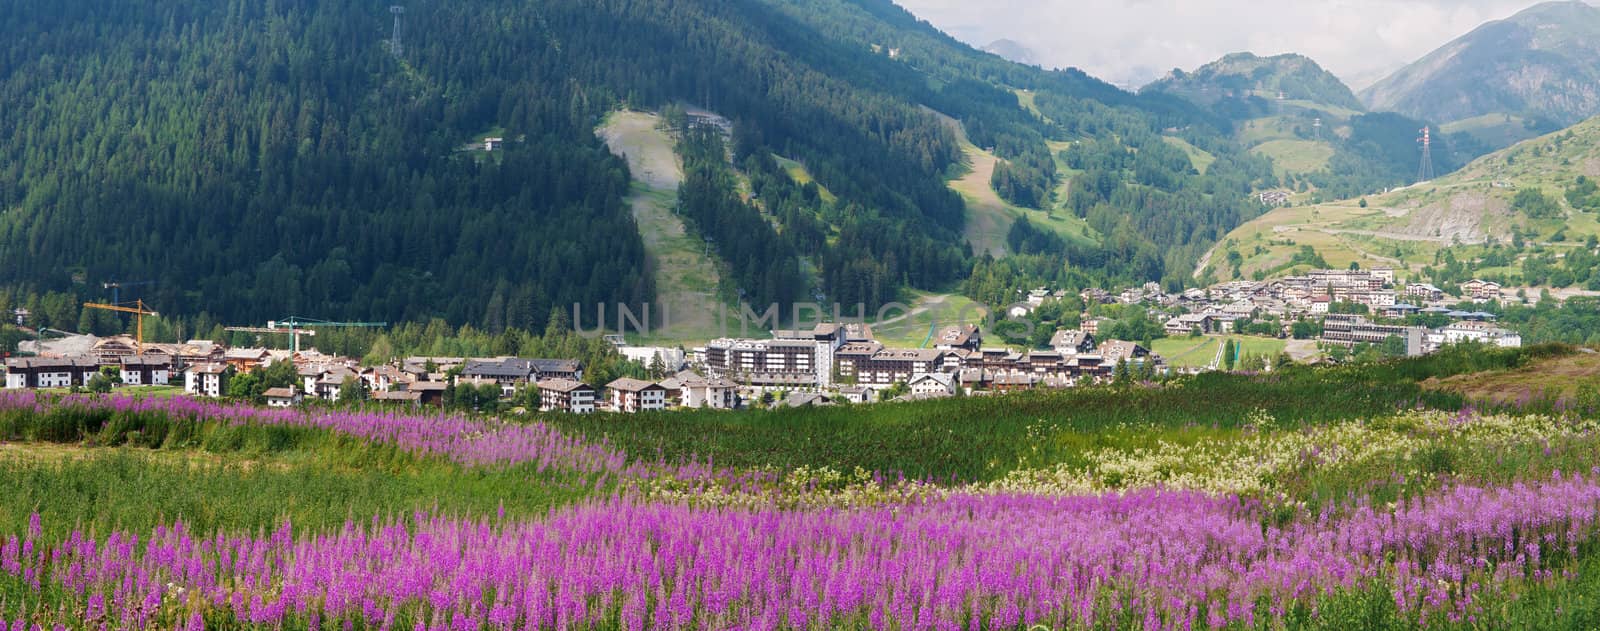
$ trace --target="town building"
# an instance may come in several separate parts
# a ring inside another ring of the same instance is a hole
[[[170,358],[164,354],[151,354],[127,356],[120,357],[120,376],[123,384],[129,386],[165,386],[171,383],[172,364]]]
[[[1095,344],[1094,336],[1084,331],[1076,330],[1058,330],[1053,335],[1050,345],[1055,351],[1065,356],[1070,356],[1089,353],[1093,351]]]
[[[636,413],[644,411],[658,411],[666,408],[667,389],[660,384],[631,378],[624,377],[607,384],[607,389],[610,394],[610,406],[612,411],[624,413]]]
[[[949,373],[919,373],[906,382],[911,394],[929,398],[946,397],[955,395],[960,387],[957,376]]]
[[[594,387],[574,380],[557,378],[539,382],[541,412],[557,411],[578,414],[586,414],[594,412],[597,395]]]
[[[1464,296],[1476,302],[1499,301],[1503,296],[1503,288],[1499,283],[1477,279],[1473,279],[1461,284],[1460,288]]]
[[[11,389],[40,388],[68,388],[74,386],[84,386],[99,370],[99,362],[91,358],[11,358],[6,361],[6,388]]]
[[[1369,321],[1366,317],[1358,315],[1333,314],[1323,320],[1322,342],[1330,344],[1337,344],[1348,348],[1361,344],[1380,344],[1392,337],[1398,337],[1405,342],[1407,356],[1423,355],[1425,336],[1423,327],[1375,324]]]
[[[234,371],[233,367],[225,363],[203,363],[189,366],[185,372],[185,392],[189,395],[219,398],[224,394],[227,378]]]
[[[303,394],[298,388],[288,387],[280,387],[266,390],[264,394],[267,405],[274,408],[285,408],[292,407],[302,402]]]
[[[1429,340],[1440,346],[1468,342],[1472,342],[1505,348],[1517,348],[1522,346],[1522,339],[1519,333],[1482,321],[1459,321],[1440,328]]]
[[[733,409],[737,402],[737,385],[724,378],[707,378],[691,371],[682,371],[660,383],[667,390],[668,404],[688,408]]]

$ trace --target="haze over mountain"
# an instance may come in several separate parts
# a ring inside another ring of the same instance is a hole
[[[1002,38],[992,42],[982,48],[984,52],[993,53],[1011,61],[1026,65],[1039,65],[1038,56],[1033,50],[1022,44],[1013,40]]]
[[[1263,2],[1256,0],[1076,0],[1072,2],[1045,2],[1038,0],[900,0],[912,12],[965,41],[978,45],[1006,37],[1034,49],[1044,67],[1076,67],[1121,86],[1143,86],[1176,68],[1191,69],[1234,51],[1249,50],[1264,55],[1296,53],[1311,57],[1355,88],[1363,87],[1490,20],[1505,18],[1533,4],[1536,0],[1290,0]]]
[[[1488,23],[1418,60],[1362,92],[1362,99],[1375,110],[1391,110],[1412,116],[1447,122],[1494,114],[1509,114],[1536,119],[1548,119],[1554,128],[1567,126],[1600,113],[1600,9],[1580,1],[1542,3],[1505,20]]]

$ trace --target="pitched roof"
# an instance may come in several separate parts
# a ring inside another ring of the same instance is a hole
[[[583,389],[594,390],[593,386],[580,382],[568,379],[552,379],[543,381],[538,384],[541,389],[562,392],[571,392]]]
[[[630,392],[637,392],[653,388],[663,388],[660,384],[631,378],[623,377],[610,382],[607,386],[608,389]]]
[[[286,387],[280,387],[278,388],[272,388],[267,390],[263,393],[266,398],[273,399],[283,399],[294,398],[298,392],[295,389]]]

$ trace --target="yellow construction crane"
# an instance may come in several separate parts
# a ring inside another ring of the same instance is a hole
[[[119,304],[85,303],[83,307],[134,314],[136,319],[136,329],[137,349],[138,353],[143,354],[143,335],[142,320],[144,316],[158,317],[158,313],[148,309],[141,299],[134,301],[130,306]]]

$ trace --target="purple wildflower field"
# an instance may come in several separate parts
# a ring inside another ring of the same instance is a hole
[[[925,629],[1120,628],[1179,629],[1252,627],[1294,615],[1315,615],[1324,599],[1350,593],[1381,593],[1400,616],[1421,623],[1473,624],[1489,600],[1511,586],[1571,579],[1600,536],[1600,468],[1505,485],[1449,484],[1436,492],[1388,506],[1360,502],[1276,523],[1261,501],[1236,495],[1155,488],[1072,496],[974,492],[959,488],[903,501],[851,507],[718,506],[654,500],[621,483],[605,497],[551,511],[539,520],[420,513],[355,520],[333,530],[300,531],[287,521],[269,533],[195,532],[179,520],[146,532],[83,532],[47,540],[37,514],[25,533],[0,533],[0,594],[29,594],[55,605],[0,603],[0,611],[23,611],[9,629],[359,628],[364,629]],[[51,401],[15,392],[0,397],[0,409],[55,405],[162,414],[181,419],[321,428],[446,458],[468,467],[521,464],[625,479],[664,474],[662,466],[635,463],[618,450],[565,435],[548,425],[499,423],[458,416],[356,411],[288,411],[189,400],[66,397]],[[669,475],[707,476],[708,466],[685,466]]]

